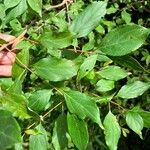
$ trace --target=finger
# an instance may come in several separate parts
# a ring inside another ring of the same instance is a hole
[[[12,75],[12,66],[10,65],[0,65],[0,76],[9,77]]]
[[[15,61],[16,54],[12,52],[8,52],[2,51],[0,53],[0,64],[3,65],[10,65],[14,63]]]
[[[16,37],[11,35],[4,34],[0,33],[0,39],[5,40],[3,41],[9,42],[15,39],[16,39]]]

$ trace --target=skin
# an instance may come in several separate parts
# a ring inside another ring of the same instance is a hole
[[[12,52],[1,51],[0,54],[0,76],[6,77],[10,77],[12,74],[12,66],[15,61],[15,58],[16,54]]]
[[[0,76],[6,77],[10,77],[12,74],[12,66],[15,61],[16,54],[12,52],[10,52],[3,50],[4,51],[0,51]],[[5,40],[3,41],[9,42],[15,39],[16,37],[9,35],[0,33],[0,39]]]

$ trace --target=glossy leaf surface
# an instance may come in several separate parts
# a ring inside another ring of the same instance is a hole
[[[79,70],[77,78],[79,81],[81,79],[89,73],[94,67],[97,59],[97,55],[92,55],[88,57],[87,57],[81,65],[79,69]]]
[[[35,135],[31,135],[29,138],[29,150],[36,150],[34,149],[39,150],[47,150],[48,148],[48,139],[46,131],[42,125],[40,123],[36,128],[39,132],[39,134]]]
[[[11,148],[14,144],[21,142],[21,130],[17,122],[12,116],[10,112],[4,110],[0,110],[0,149],[3,150],[7,148]]]
[[[14,1],[10,0],[4,0],[4,6],[5,4],[6,8],[10,8],[16,6],[18,4],[20,4],[18,3],[22,0],[12,0]]]
[[[142,117],[137,113],[132,111],[128,111],[130,112],[127,112],[126,117],[126,122],[129,127],[130,128],[136,133],[141,137],[139,138],[142,138],[142,134],[141,130],[143,129],[143,123],[144,125]]]
[[[41,16],[42,14],[41,9],[42,11],[42,0],[27,0],[29,5],[30,5],[31,8],[35,11]]]
[[[21,118],[30,118],[30,115],[28,114],[27,105],[27,99],[22,95],[14,94],[2,93],[4,94],[0,96],[0,102],[5,109],[11,112],[12,112],[13,115]]]
[[[126,71],[117,66],[108,66],[102,69],[102,70],[98,72],[98,76],[99,75],[104,78],[110,80],[117,81],[126,77],[128,74]]]
[[[135,81],[134,83],[128,84],[123,86],[118,93],[117,96],[123,98],[127,99],[134,98],[135,98],[141,95],[150,88],[150,83],[147,83],[139,81]]]
[[[50,32],[45,32],[41,35],[40,40],[41,44],[48,49],[52,49],[63,48],[70,46],[72,44],[73,40],[72,34],[69,32],[56,33]]]
[[[100,92],[106,92],[112,90],[114,87],[114,81],[102,79],[98,81],[96,85],[97,86],[96,90]]]
[[[100,113],[98,107],[96,105],[95,101],[90,97],[84,94],[77,91],[69,90],[71,91],[65,91],[65,95],[64,93],[66,103],[68,108],[70,112],[75,114],[79,116],[77,117],[84,119],[85,117],[89,117],[92,120],[98,124],[99,124],[100,127],[103,128],[100,118]]]
[[[119,27],[112,31],[107,34],[102,41],[99,46],[99,49],[106,54],[112,56],[122,56],[130,53],[136,50],[143,45],[148,36],[149,32],[149,30],[143,27],[136,25],[127,25]]]
[[[96,26],[98,26],[100,19],[105,15],[106,11],[106,4],[107,6],[106,2],[94,2],[90,5],[82,12],[77,17],[72,23],[71,28],[70,26],[70,30],[76,34],[78,38],[79,37],[83,37],[90,33]]]
[[[109,112],[106,116],[104,120],[104,127],[105,131],[104,129],[106,143],[108,146],[110,150],[117,150],[117,147],[119,139],[121,135],[121,131],[120,127],[116,118],[116,116],[114,116],[109,110]]]
[[[40,112],[39,111],[45,110],[44,109],[49,102],[50,98],[53,93],[52,94],[52,90],[48,89],[50,90],[46,89],[42,89],[44,90],[39,90],[32,93],[30,97],[28,99],[29,103],[28,105],[32,110]]]
[[[86,123],[83,121],[79,119],[74,115],[69,114],[67,115],[68,129],[69,133],[73,142],[79,150],[85,150],[87,146],[89,140],[89,136]]]
[[[67,139],[66,135],[68,131],[67,126],[67,118],[65,114],[61,114],[56,120],[55,125],[53,130],[53,134],[52,141],[54,148],[58,150],[61,150],[67,147],[68,143],[68,139]]]
[[[47,80],[52,81],[56,81],[54,82],[59,81],[66,80],[71,78],[77,74],[76,68],[73,62],[69,60],[64,59],[60,59],[52,57],[48,57],[50,58],[46,58],[42,59],[39,61],[34,65],[34,69],[38,75]]]

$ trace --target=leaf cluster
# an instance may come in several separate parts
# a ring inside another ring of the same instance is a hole
[[[29,149],[30,150],[58,150],[77,149],[81,150],[104,149],[116,150],[122,147],[122,140],[127,139],[132,135],[137,138],[137,136],[144,140],[150,126],[150,70],[149,66],[150,62],[150,55],[148,50],[150,43],[149,39],[150,29],[150,21],[148,17],[143,17],[143,14],[148,11],[149,5],[148,1],[141,2],[135,1],[125,1],[121,0],[115,1],[98,1],[90,0],[86,1],[78,0],[74,1],[66,0],[62,2],[50,0],[2,0],[0,3],[0,31],[17,37],[26,30],[25,38],[15,47],[20,50],[16,57],[16,61],[12,69],[12,78],[0,78],[0,149],[3,150],[11,148],[15,150]],[[2,46],[4,41],[0,41]],[[130,148],[130,144],[125,147]],[[137,16],[135,19],[135,12]]]

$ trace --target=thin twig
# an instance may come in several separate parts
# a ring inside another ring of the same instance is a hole
[[[68,12],[69,12],[69,6],[66,2],[66,13],[69,25],[71,24],[71,20]]]
[[[109,101],[108,106],[109,111],[111,111],[111,108],[110,103]]]
[[[0,47],[0,51],[4,50],[5,48],[11,45],[12,45],[13,41],[10,42],[6,44],[4,44]]]
[[[24,30],[18,37],[13,40],[12,39],[9,43],[5,44],[4,44],[0,47],[0,51],[4,50],[5,49],[9,46],[12,45],[12,48],[16,46],[19,42],[23,40],[25,33],[26,35],[27,30]]]
[[[26,128],[25,130],[27,130],[34,126],[36,123],[35,121],[34,123],[33,123]],[[24,132],[22,136],[23,137],[24,137],[26,133]]]
[[[16,55],[16,59],[20,64],[20,65],[32,73],[36,75],[35,72],[34,72],[24,64],[20,61],[20,60]]]
[[[43,119],[50,113],[64,102],[61,102],[59,103],[47,112],[42,116],[42,120]],[[26,128],[26,130],[30,129],[32,127],[37,123],[35,122],[33,123]],[[24,132],[25,133],[21,136],[24,137],[26,133]]]
[[[42,116],[41,115],[42,120],[50,113],[64,102],[61,102],[56,105]],[[33,127],[36,123],[37,122],[34,122],[25,129],[27,130]],[[26,133],[24,132],[23,136],[21,137],[24,137]]]
[[[67,2],[72,3],[72,0],[64,0],[59,4],[47,7],[46,10],[46,11],[50,11],[49,10],[61,7],[67,3]]]
[[[112,101],[109,102],[113,104],[126,111],[127,110],[120,105],[119,104]]]
[[[41,117],[44,118],[55,109],[63,103],[64,102],[61,102],[59,103],[47,112]]]
[[[35,125],[36,123],[35,122],[33,123],[26,128],[27,129],[29,129]]]
[[[19,62],[22,67],[26,69],[32,73],[36,75],[33,71],[24,64],[22,63],[20,59],[16,56],[16,58],[15,59]],[[11,50],[6,47],[6,50],[12,53],[13,53]]]
[[[110,110],[110,102],[111,103],[119,107],[125,111],[126,111],[126,109],[122,107],[122,106],[117,103],[113,101],[110,101],[109,104],[108,108],[109,107]],[[91,94],[95,96],[98,97],[100,96],[94,93]]]
[[[67,8],[65,8],[61,9],[55,16],[57,17],[59,14],[63,13],[61,12],[63,11]]]
[[[39,44],[39,42],[34,40],[32,40],[28,38],[25,37],[24,39],[28,41],[32,44]]]
[[[90,51],[84,51],[77,49],[63,49],[66,50],[71,51],[77,53],[77,52],[83,54],[84,53],[88,54],[92,54],[96,52],[92,51],[88,52]]]

